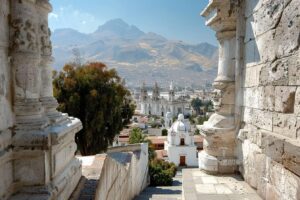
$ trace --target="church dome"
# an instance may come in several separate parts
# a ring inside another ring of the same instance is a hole
[[[179,114],[178,117],[178,121],[183,121],[184,119],[184,115],[183,114]]]
[[[174,122],[172,126],[172,130],[177,133],[182,132],[188,132],[190,128],[189,124],[187,123],[189,122],[184,121],[184,116],[183,114],[179,114],[178,117],[177,121]]]
[[[176,131],[187,131],[186,125],[182,122],[178,122],[177,125],[176,129],[178,130]]]
[[[191,127],[189,121],[189,120],[184,119],[184,115],[179,113],[178,118],[172,125],[168,132],[168,143],[171,145],[181,145],[183,140],[183,143],[186,145],[194,145],[193,140],[193,136],[191,133]]]

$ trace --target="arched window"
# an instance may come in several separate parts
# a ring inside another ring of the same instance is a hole
[[[181,138],[180,140],[180,144],[181,146],[185,145],[185,141],[184,138]]]

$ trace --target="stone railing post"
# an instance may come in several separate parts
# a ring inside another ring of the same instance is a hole
[[[213,84],[215,95],[213,100],[215,109],[215,113],[201,126],[199,126],[200,132],[204,137],[204,150],[199,155],[199,167],[204,170],[213,173],[231,173],[236,170],[235,147],[235,122],[234,118],[235,98],[235,52],[236,42],[235,38],[236,32],[236,19],[234,9],[231,7],[230,0],[211,0],[209,4],[201,14],[202,16],[206,17],[206,24],[216,31],[216,35],[219,42],[219,53],[218,74]]]

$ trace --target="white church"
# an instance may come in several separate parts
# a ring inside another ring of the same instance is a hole
[[[149,95],[144,82],[141,88],[138,103],[138,108],[140,109],[140,113],[146,115],[150,115],[165,116],[166,113],[169,112],[171,113],[173,117],[179,115],[177,114],[182,113],[185,115],[189,115],[192,111],[190,102],[187,96],[188,95],[182,95],[176,96],[175,94],[175,90],[173,84],[173,82],[170,83],[167,99],[160,94],[160,89],[157,83],[155,83],[155,84],[152,91],[152,95]]]
[[[168,161],[176,164],[176,166],[198,167],[197,148],[194,142],[194,134],[191,130],[191,126],[188,119],[184,119],[184,114],[179,114],[177,119],[172,125],[172,114],[168,111],[165,118],[165,125],[168,129],[168,134],[167,141],[165,141],[164,150],[166,149],[168,157]]]

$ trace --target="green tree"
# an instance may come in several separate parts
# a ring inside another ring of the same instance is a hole
[[[54,89],[54,94],[59,103],[59,110],[68,113],[72,116],[79,118],[82,121],[83,129],[75,135],[75,140],[82,155],[93,155],[105,151],[110,144],[112,144],[115,135],[121,131],[125,121],[132,117],[131,115],[133,107],[126,105],[127,101],[125,101],[130,96],[130,92],[122,85],[121,79],[114,69],[108,70],[105,64],[97,62],[99,63],[90,63],[82,66],[78,66],[74,64],[68,64],[64,66],[62,71],[53,73],[54,79],[53,83]]]
[[[168,134],[168,133],[167,129],[162,129],[162,136],[167,136]]]
[[[147,139],[146,141],[146,136],[143,134],[141,129],[136,127],[135,127],[130,131],[129,142],[131,144],[140,143],[144,143],[149,141]]]
[[[148,143],[148,156],[149,160],[151,160],[155,158],[156,156],[155,150],[151,141],[147,139],[147,137],[143,134],[141,129],[136,127],[130,131],[129,142],[129,144],[144,143]]]
[[[203,123],[209,119],[207,116],[201,116],[203,117],[198,117],[197,120],[197,124],[199,125],[203,125]]]
[[[203,102],[204,107],[204,111],[207,112],[211,112],[213,109],[213,102],[210,100],[206,101]]]
[[[191,105],[198,115],[200,112],[200,108],[203,104],[201,100],[197,97],[198,98],[194,98],[191,103]]]

